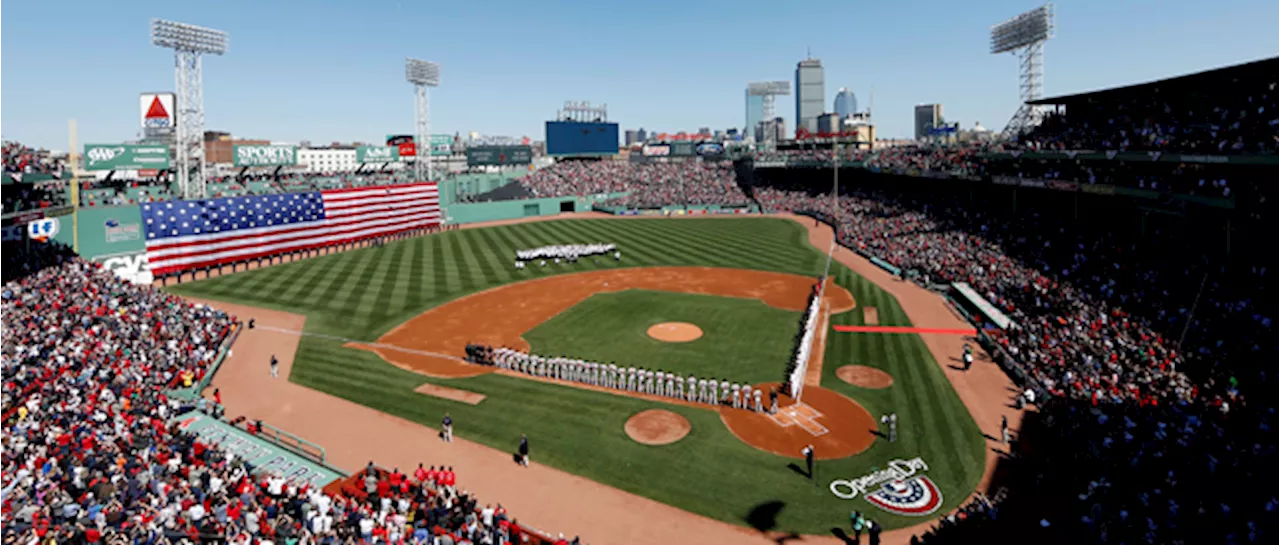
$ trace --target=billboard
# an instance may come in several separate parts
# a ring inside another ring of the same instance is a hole
[[[412,135],[387,135],[386,140],[386,145],[398,147],[400,158],[416,157],[416,150],[415,137]]]
[[[165,131],[174,129],[176,125],[175,97],[174,93],[142,93],[139,100],[140,128]]]
[[[475,146],[467,149],[467,166],[494,166],[517,165],[528,165],[532,159],[532,152],[530,146]]]
[[[297,164],[297,150],[296,146],[280,145],[233,145],[234,166],[250,167],[255,166],[293,166]]]
[[[656,157],[665,157],[670,155],[670,146],[666,145],[645,145],[642,149],[643,156]]]
[[[431,155],[436,157],[452,155],[453,136],[445,134],[431,135],[430,150]]]
[[[684,157],[693,156],[695,152],[694,143],[690,142],[675,142],[671,144],[671,150],[670,155],[674,157]]]
[[[170,168],[169,147],[162,145],[96,144],[85,144],[84,149],[84,169],[89,170],[129,170],[150,169],[165,170]]]
[[[613,155],[619,152],[619,138],[618,125],[614,123],[603,123],[560,121],[547,121],[546,126],[546,150],[548,155]]]
[[[356,160],[360,163],[382,163],[393,162],[399,160],[399,148],[395,146],[360,146],[356,148]]]
[[[704,143],[697,146],[696,153],[701,156],[719,156],[725,154],[725,149],[722,144],[714,143]]]

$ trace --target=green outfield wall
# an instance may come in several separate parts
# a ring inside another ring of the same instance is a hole
[[[553,215],[565,212],[579,212],[590,211],[599,202],[624,195],[625,193],[582,197],[562,197],[500,201],[479,203],[464,203],[442,204],[445,211],[445,219],[448,224],[461,224]]]

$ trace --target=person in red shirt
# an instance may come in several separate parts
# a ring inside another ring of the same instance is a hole
[[[425,481],[427,477],[427,472],[422,463],[420,463],[418,467],[414,473],[414,477],[419,484]]]
[[[389,482],[385,479],[380,479],[377,483],[376,487],[377,491],[378,497],[382,498],[389,497],[390,487]]]

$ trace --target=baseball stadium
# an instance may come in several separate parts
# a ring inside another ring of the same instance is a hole
[[[866,120],[825,131],[823,117],[779,139],[769,118],[740,133],[652,134],[622,144],[605,107],[572,101],[545,123],[542,139],[433,135],[427,121],[427,99],[440,82],[440,64],[409,58],[404,77],[415,92],[415,133],[341,147],[238,138],[205,130],[200,102],[200,58],[227,52],[223,31],[160,19],[151,20],[152,42],[176,55],[177,90],[140,95],[141,141],[81,144],[62,154],[5,139],[3,192],[3,533],[6,543],[313,545],[760,543],[1275,543],[1276,495],[1276,461],[1274,358],[1276,262],[1254,242],[1276,222],[1277,57],[1071,95],[1024,97],[1004,132],[969,138],[938,119],[915,141],[884,143]],[[1051,5],[992,28],[992,52],[1027,54],[1050,38]],[[814,65],[810,58],[796,67],[797,94]],[[771,104],[781,85],[749,87]]]

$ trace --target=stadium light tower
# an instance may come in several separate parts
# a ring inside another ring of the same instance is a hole
[[[177,99],[176,112],[177,133],[175,139],[178,184],[183,198],[203,198],[205,194],[205,156],[203,144],[204,114],[202,87],[202,56],[206,54],[223,55],[227,48],[227,34],[222,31],[167,20],[151,19],[151,38],[154,45],[175,50],[175,78]]]
[[[749,83],[747,91],[749,96],[761,96],[762,100],[763,119],[768,122],[776,118],[775,105],[775,97],[790,95],[790,81],[771,81],[769,82],[757,82]],[[772,142],[776,139],[775,131],[769,131],[765,138],[766,142]],[[754,131],[756,127],[747,127],[747,131]]]
[[[1020,60],[1020,80],[1019,87],[1021,104],[1004,130],[1007,135],[1018,134],[1039,124],[1043,116],[1043,107],[1027,104],[1040,98],[1043,90],[1043,51],[1045,42],[1054,36],[1054,11],[1052,3],[1016,16],[991,28],[990,37],[991,54],[1011,52]]]
[[[407,57],[405,67],[405,75],[408,82],[414,85],[416,101],[415,118],[416,137],[415,152],[415,176],[417,181],[429,181],[433,176],[431,161],[429,118],[428,88],[439,86],[440,69],[437,63]]]

